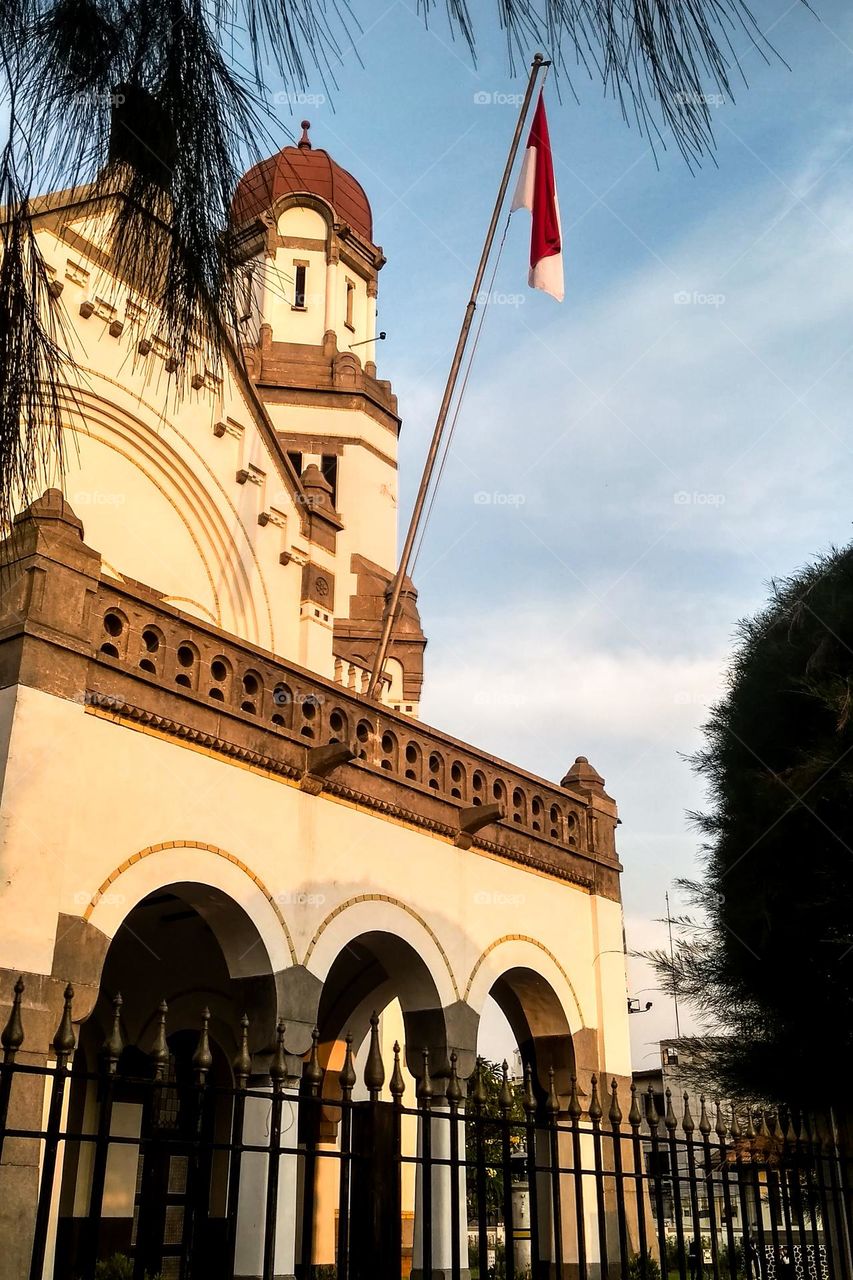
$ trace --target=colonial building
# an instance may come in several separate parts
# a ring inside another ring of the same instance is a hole
[[[436,1097],[443,1095],[453,1054],[461,1078],[474,1069],[479,1019],[489,995],[504,1009],[540,1098],[553,1086],[564,1109],[575,1073],[631,1078],[615,805],[596,770],[580,756],[557,786],[419,721],[425,643],[413,586],[406,590],[380,702],[366,699],[366,679],[396,558],[398,404],[375,364],[377,280],[385,262],[362,185],[307,137],[247,173],[232,204],[245,276],[244,362],[227,355],[223,370],[185,369],[186,395],[172,393],[177,360],[158,334],[157,306],[111,270],[105,229],[121,193],[56,192],[33,209],[35,229],[67,317],[80,377],[66,389],[65,478],[17,516],[2,545],[0,740],[2,747],[0,998],[8,1006],[18,976],[26,1038],[18,1062],[48,1064],[67,983],[73,984],[74,1051],[67,1113],[95,1133],[102,1101],[90,1073],[119,1013],[123,1062],[144,1064],[162,1026],[172,1071],[180,1072],[196,1045],[205,1008],[213,1076],[229,1082],[245,1013],[253,1082],[265,1088],[281,1023],[288,1075],[298,1082],[317,1027],[320,1068],[339,1072],[348,1031],[363,1062],[374,1009],[401,1032],[408,1090],[428,1049]],[[186,1212],[179,1166],[155,1185],[138,1171],[145,1110],[129,1092],[114,1100],[111,1123],[127,1144],[110,1149],[100,1226],[104,1250],[134,1255],[140,1212],[163,1226],[156,1262],[163,1277],[183,1276]],[[0,1166],[0,1278],[28,1275],[43,1144],[7,1139]],[[59,1149],[42,1277],[74,1278],[93,1176],[91,1146],[79,1142]],[[264,1173],[260,1160],[243,1160],[234,1275],[260,1277]],[[281,1177],[272,1275],[294,1276],[297,1177]],[[334,1200],[316,1169],[317,1264],[334,1264]],[[212,1233],[232,1215],[227,1159],[214,1162],[206,1211]],[[248,1137],[266,1134],[270,1108],[260,1097],[246,1111]],[[41,1116],[40,1076],[14,1105]],[[432,1271],[449,1275],[448,1244],[434,1243]],[[529,708],[552,733],[544,697]],[[415,1223],[413,1269],[423,1266]]]

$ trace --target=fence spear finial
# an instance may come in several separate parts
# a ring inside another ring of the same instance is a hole
[[[615,1076],[611,1082],[611,1098],[608,1116],[609,1122],[613,1127],[617,1127],[621,1124],[622,1118],[622,1113],[618,1099],[618,1085]]]
[[[459,1079],[457,1067],[458,1056],[454,1049],[450,1055],[450,1074],[446,1094],[452,1110],[457,1110],[462,1099],[463,1093],[461,1083]]]
[[[698,1127],[700,1132],[704,1138],[710,1134],[711,1130],[711,1124],[707,1113],[706,1104],[706,1099],[704,1093],[700,1097],[700,1117]]]
[[[153,1064],[155,1080],[162,1080],[166,1072],[169,1059],[169,1053],[166,1035],[166,1019],[168,1011],[167,1002],[163,998],[158,1007],[158,1019],[154,1042],[150,1056]]]
[[[570,1095],[568,1105],[568,1115],[573,1122],[577,1122],[582,1117],[582,1108],[578,1094],[576,1075],[572,1075],[571,1080]],[[550,1070],[551,1085],[553,1089],[553,1067]]]
[[[206,1006],[202,1012],[202,1024],[196,1049],[192,1058],[192,1064],[197,1074],[197,1083],[203,1086],[213,1061],[209,1039],[209,1032],[210,1010]]]
[[[9,1017],[0,1037],[0,1042],[4,1051],[4,1061],[7,1065],[11,1064],[24,1041],[24,1034],[20,1010],[22,997],[25,987],[22,977],[20,975],[15,984],[12,1004]]]
[[[559,1098],[556,1090],[554,1069],[552,1065],[549,1068],[549,1090],[546,1105],[546,1111],[553,1122],[555,1122],[560,1110]]]
[[[279,1017],[276,1028],[276,1046],[270,1066],[269,1073],[275,1087],[283,1088],[283,1083],[287,1076],[287,1063],[284,1043],[286,1031],[286,1024],[284,1018]],[[303,1075],[307,1067],[307,1063],[303,1068]]]
[[[695,1130],[695,1125],[690,1108],[689,1101],[689,1095],[687,1091],[683,1092],[683,1101],[684,1107],[682,1119],[682,1129],[687,1135],[692,1135]]]
[[[588,1115],[593,1124],[599,1123],[603,1113],[598,1092],[598,1078],[596,1073],[593,1073],[591,1079],[591,1094],[588,1109]]]
[[[524,1110],[529,1120],[534,1116],[537,1106],[537,1102],[533,1085],[531,1064],[529,1062],[524,1065],[524,1082],[523,1105]]]
[[[664,1121],[666,1129],[673,1133],[677,1127],[677,1119],[672,1104],[672,1094],[671,1089],[667,1087],[665,1091],[666,1107]]]
[[[405,1081],[402,1072],[400,1058],[401,1052],[399,1042],[395,1040],[393,1048],[394,1064],[390,1081],[389,1086],[393,1101],[400,1106],[405,1090]]]
[[[312,1042],[309,1057],[303,1068],[303,1077],[308,1083],[311,1094],[316,1097],[322,1083],[323,1071],[319,1061],[319,1046],[320,1034],[319,1029],[316,1025],[312,1031]]]
[[[638,1101],[636,1083],[632,1080],[630,1085],[631,1099],[631,1103],[628,1116],[628,1122],[632,1129],[639,1129],[642,1120],[642,1116]]]
[[[498,1100],[499,1106],[506,1117],[509,1113],[512,1107],[513,1101],[513,1092],[509,1081],[508,1064],[505,1058],[502,1064],[502,1080]]]
[[[715,1106],[716,1112],[714,1129],[717,1136],[721,1139],[725,1138],[727,1132],[727,1128],[725,1118],[723,1114],[721,1101],[718,1097],[715,1101]]]
[[[481,1108],[485,1104],[487,1096],[483,1076],[483,1059],[478,1056],[476,1061],[476,1065],[474,1075],[474,1083],[472,1093],[472,1100],[477,1108]]]
[[[352,1049],[353,1037],[351,1032],[347,1032],[345,1039],[346,1047],[344,1061],[339,1077],[339,1083],[344,1100],[349,1100],[357,1080],[353,1059]]]
[[[52,1045],[57,1057],[57,1065],[66,1066],[76,1044],[72,1018],[72,1005],[74,993],[74,987],[70,983],[65,987],[63,1010],[58,1028],[53,1040]]]
[[[370,1044],[364,1072],[364,1082],[368,1090],[371,1101],[378,1101],[385,1078],[385,1071],[382,1059],[379,1034],[379,1017],[375,1010],[370,1016]]]
[[[418,1084],[417,1095],[419,1099],[423,1102],[425,1106],[429,1107],[433,1094],[433,1087],[430,1074],[429,1063],[429,1050],[425,1047],[422,1052],[423,1062],[423,1073]]]
[[[238,1088],[245,1088],[251,1073],[251,1055],[249,1049],[248,1038],[249,1018],[245,1012],[241,1019],[241,1034],[240,1047],[233,1063],[233,1069]]]
[[[124,1047],[121,1025],[121,1011],[123,1003],[121,993],[117,992],[113,999],[113,1022],[110,1035],[104,1045],[103,1053],[104,1061],[108,1074],[112,1075],[116,1072]]]

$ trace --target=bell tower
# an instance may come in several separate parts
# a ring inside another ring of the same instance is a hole
[[[279,443],[306,487],[340,528],[335,537],[333,651],[336,662],[348,668],[345,681],[361,690],[378,638],[385,596],[397,562],[397,444],[401,422],[390,382],[377,376],[376,355],[378,278],[386,258],[374,241],[372,210],[361,184],[309,138],[309,121],[303,121],[300,142],[253,167],[239,182],[231,210],[244,277],[246,303],[241,336],[254,383],[275,428]],[[422,680],[424,642],[413,587],[409,584],[389,651],[387,700],[403,711],[416,713]],[[310,625],[327,625],[325,609],[318,622],[310,608],[305,616]]]

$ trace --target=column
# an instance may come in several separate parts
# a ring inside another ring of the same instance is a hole
[[[235,1280],[260,1280],[263,1270],[269,1155],[265,1152],[243,1152],[240,1175],[235,1264]],[[279,1158],[274,1270],[275,1280],[293,1280],[295,1273],[298,1184],[298,1154],[281,1154]],[[247,1145],[268,1146],[272,1105],[272,1088],[267,1078],[262,1083],[249,1085],[252,1091],[263,1089],[270,1097],[246,1096],[242,1143]],[[298,1088],[298,1080],[289,1078],[282,1103],[281,1146],[297,1148],[297,1108],[294,1096]]]
[[[467,1188],[464,1160],[465,1146],[465,1122],[462,1107],[457,1122],[450,1119],[450,1106],[444,1097],[433,1100],[430,1118],[420,1115],[417,1147],[419,1162],[416,1167],[415,1204],[412,1280],[449,1280],[452,1275],[452,1179],[456,1176],[459,1196],[459,1251],[462,1280],[469,1275],[468,1260]],[[424,1233],[428,1228],[423,1209],[424,1177],[423,1156],[424,1152],[423,1129],[427,1122],[430,1126],[431,1161],[449,1160],[451,1155],[451,1124],[456,1123],[458,1127],[458,1151],[459,1165],[455,1173],[448,1164],[431,1165],[431,1221],[432,1261],[431,1277],[426,1277],[424,1271]]]

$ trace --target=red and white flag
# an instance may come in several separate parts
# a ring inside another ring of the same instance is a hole
[[[518,182],[510,210],[528,208],[532,215],[529,285],[549,294],[559,301],[564,299],[564,286],[561,229],[548,128],[543,97],[540,93]]]

